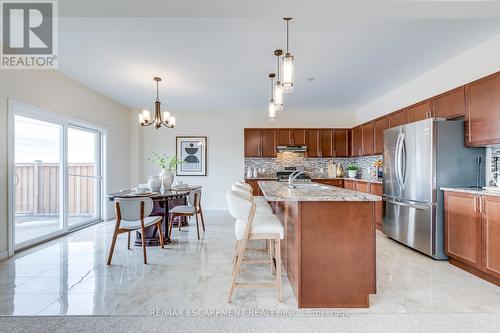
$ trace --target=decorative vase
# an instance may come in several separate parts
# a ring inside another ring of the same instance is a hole
[[[159,176],[161,178],[162,182],[163,189],[166,190],[170,189],[172,185],[174,179],[174,175],[171,170],[167,168],[168,169],[162,169],[162,171]]]
[[[357,174],[357,170],[348,170],[348,177],[351,178],[355,178]]]
[[[160,190],[162,185],[162,181],[160,176],[150,176],[148,180],[148,186],[151,192],[156,192]]]

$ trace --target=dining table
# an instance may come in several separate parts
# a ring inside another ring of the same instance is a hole
[[[125,189],[118,192],[106,194],[106,196],[109,201],[113,201],[117,198],[135,198],[148,197],[152,199],[155,205],[160,207],[160,212],[156,214],[163,216],[162,227],[163,238],[165,243],[172,243],[168,233],[169,227],[169,203],[177,202],[183,205],[187,205],[187,199],[191,191],[200,189],[202,187],[198,185],[189,185],[177,188],[165,189],[143,193],[143,194],[135,192],[135,189]],[[142,246],[142,237],[144,236],[146,246],[160,246],[159,233],[155,225],[145,228],[145,235],[141,235],[141,231],[136,231],[136,239],[134,243],[135,246]],[[152,215],[155,215],[156,207],[153,211]],[[182,223],[180,220],[178,223]]]

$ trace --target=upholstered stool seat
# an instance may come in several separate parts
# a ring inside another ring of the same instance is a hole
[[[126,220],[121,220],[120,227],[122,229],[132,230],[136,230],[141,228],[141,220],[130,220],[132,221]],[[148,227],[152,225],[154,225],[163,220],[163,218],[159,216],[149,216],[144,218],[144,227]]]
[[[279,234],[281,240],[284,238],[284,229],[282,225],[276,216],[271,214],[266,215],[255,215],[252,224],[250,232],[250,237],[255,234]],[[242,220],[237,220],[235,224],[235,232],[237,240],[240,240],[244,238],[245,229],[248,221]]]

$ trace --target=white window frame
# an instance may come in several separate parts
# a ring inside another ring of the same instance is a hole
[[[106,183],[107,174],[105,165],[107,128],[97,124],[47,110],[33,105],[9,98],[8,101],[8,255],[11,256],[16,252],[36,245],[64,235],[95,223],[102,222],[106,214],[105,209],[104,194]],[[60,194],[61,205],[60,212],[62,228],[55,232],[44,235],[23,243],[16,245],[15,240],[15,189],[14,185],[15,179],[15,115],[23,116],[37,120],[53,123],[62,127],[61,140],[61,161],[62,171],[60,175],[60,179],[63,189]],[[99,184],[97,194],[97,208],[98,216],[94,219],[89,220],[69,227],[67,214],[68,210],[67,194],[68,190],[67,151],[67,130],[69,127],[91,131],[99,134],[98,138],[98,147],[96,147],[96,157],[98,157],[98,178]]]

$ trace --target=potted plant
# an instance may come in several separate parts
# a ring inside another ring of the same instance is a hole
[[[351,178],[355,178],[357,174],[358,169],[359,169],[357,165],[355,164],[349,164],[346,169],[348,172],[348,177]]]
[[[162,170],[158,177],[161,181],[161,186],[165,189],[170,189],[172,185],[174,179],[174,175],[173,171],[176,169],[177,165],[183,164],[184,162],[178,159],[176,155],[169,157],[165,154],[160,155],[152,151],[152,156],[147,159],[155,165],[159,166]]]

